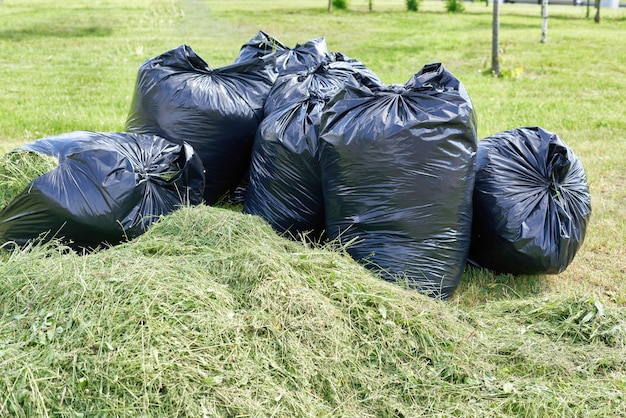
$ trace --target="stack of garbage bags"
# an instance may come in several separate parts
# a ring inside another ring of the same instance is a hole
[[[589,193],[582,164],[557,136],[540,128],[520,128],[478,141],[475,110],[465,86],[439,62],[425,65],[404,84],[387,85],[359,60],[328,50],[324,37],[290,47],[262,31],[244,44],[232,64],[214,69],[186,44],[145,61],[139,69],[124,133],[75,132],[37,140],[20,148],[58,157],[58,168],[39,178],[0,213],[0,239],[24,245],[35,240],[62,238],[78,247],[95,248],[104,244],[115,244],[144,233],[155,220],[183,205],[216,204],[224,200],[242,204],[244,212],[264,218],[277,232],[296,239],[335,240],[344,243],[350,255],[383,278],[436,298],[448,299],[457,286],[467,263],[497,271],[530,274],[556,273],[565,269],[582,243],[590,212]]]

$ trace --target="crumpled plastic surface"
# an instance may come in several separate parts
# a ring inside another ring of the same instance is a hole
[[[354,58],[349,57],[340,52],[331,52],[332,60],[339,62],[344,62],[350,64],[351,68],[356,71],[356,75],[361,84],[371,89],[374,88],[378,88],[384,86],[384,84],[380,78],[368,67],[360,61]]]
[[[57,167],[32,181],[29,187],[19,195],[0,212],[0,242],[12,241],[22,246],[34,240],[48,241],[54,238],[61,239],[71,247],[92,249],[102,245],[114,245],[142,234],[162,215],[166,215],[183,205],[201,203],[204,186],[203,165],[189,144],[177,145],[158,137],[128,133],[101,133],[85,131],[78,131],[39,139],[19,147],[14,151],[29,151],[57,157]]]
[[[247,171],[255,133],[263,117],[264,102],[277,76],[273,56],[251,59],[224,67],[213,69],[187,45],[182,45],[161,55],[145,61],[139,69],[133,100],[126,124],[126,131],[160,136],[178,144],[186,142],[192,146],[204,164],[206,181],[204,199],[208,205],[214,204],[236,188]]]
[[[276,68],[279,75],[301,71],[307,71],[318,66],[329,58],[329,53],[326,42],[324,37],[319,37],[308,41],[303,44],[298,44],[293,48],[286,48],[281,50],[277,50],[276,55]]]
[[[471,233],[472,205],[477,140],[475,115],[469,95],[459,80],[438,62],[424,67],[404,85],[394,85],[379,89],[355,88],[348,86],[329,103],[321,122],[320,145],[320,163],[325,204],[326,231],[329,237],[348,244],[347,251],[353,257],[391,282],[405,282],[410,287],[436,298],[447,299],[456,288],[466,265]]]
[[[377,75],[357,59],[351,58],[340,52],[329,52],[324,37],[312,39],[302,44],[297,44],[294,48],[290,48],[274,37],[260,30],[256,35],[243,45],[234,63],[240,63],[249,60],[270,55],[274,55],[276,59],[276,70],[282,75],[291,73],[312,71],[321,64],[328,62],[340,61],[349,63],[354,70],[358,72],[363,84],[369,86],[382,85],[381,81]]]
[[[324,207],[318,156],[319,131],[322,111],[326,103],[341,89],[348,84],[360,86],[362,67],[355,69],[352,62],[328,60],[309,71],[281,75],[277,80],[267,99],[265,107],[266,117],[258,129],[254,144],[250,169],[250,179],[244,207],[245,212],[263,217],[278,233],[289,232],[293,236],[312,232],[314,236],[320,237],[324,228]],[[369,73],[364,81],[371,82]]]
[[[241,47],[238,55],[234,62],[235,63],[240,63],[265,56],[274,53],[287,50],[289,48],[277,39],[263,31],[259,31],[258,33]]]
[[[316,67],[323,62],[328,60],[332,55],[328,50],[325,37],[321,37],[310,40],[302,44],[298,43],[293,48],[289,47],[270,35],[260,30],[257,34],[241,47],[238,57],[233,61],[236,63],[242,63],[251,59],[263,57],[263,58],[272,57],[275,61],[275,69],[279,75],[303,71],[309,71]]]
[[[583,241],[591,212],[590,194],[583,165],[570,148],[555,134],[539,127],[523,127],[498,133],[480,141],[478,147],[474,198],[474,216],[470,258],[472,264],[502,273],[523,274],[550,274],[562,272],[570,264]]]

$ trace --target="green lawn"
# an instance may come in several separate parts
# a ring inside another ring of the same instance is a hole
[[[231,63],[242,44],[262,30],[290,46],[324,36],[330,49],[361,60],[387,83],[404,83],[428,62],[442,62],[468,89],[477,113],[479,138],[520,126],[540,126],[559,135],[584,163],[591,191],[593,211],[585,242],[568,270],[556,276],[516,277],[469,269],[450,302],[435,302],[379,281],[337,252],[286,242],[257,221],[228,210],[198,207],[183,211],[138,241],[85,258],[50,247],[6,255],[0,266],[0,416],[255,416],[616,416],[626,414],[626,195],[626,45],[623,38],[626,9],[603,9],[600,25],[586,17],[586,7],[551,5],[547,44],[540,43],[541,22],[539,5],[502,4],[500,36],[505,77],[490,76],[491,7],[466,1],[464,14],[446,14],[444,1],[424,0],[418,13],[407,13],[401,0],[374,0],[371,13],[365,0],[351,0],[349,10],[326,13],[326,1],[164,0],[5,0],[0,3],[0,150],[6,151],[34,139],[74,130],[123,131],[138,68],[144,60],[186,43],[215,68]]]

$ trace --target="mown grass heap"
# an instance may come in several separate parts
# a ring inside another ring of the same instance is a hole
[[[562,299],[495,302],[470,313],[455,305],[438,301],[378,279],[338,249],[318,248],[281,238],[261,219],[225,209],[197,206],[180,210],[161,219],[147,233],[129,243],[84,256],[55,244],[5,254],[0,267],[0,365],[0,416],[304,416],[382,417],[437,416],[580,416],[592,411],[602,417],[626,411],[623,389],[626,385],[626,332],[623,308],[605,306],[588,298],[571,296]]]
[[[42,154],[25,151],[18,151],[5,154],[0,160],[0,211],[15,199],[15,197],[24,191],[34,179],[50,171],[57,166],[58,162],[55,158]]]

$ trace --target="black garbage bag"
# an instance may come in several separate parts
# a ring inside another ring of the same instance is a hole
[[[567,145],[555,134],[538,127],[523,127],[498,133],[478,142],[475,186],[473,198],[474,216],[469,260],[472,264],[502,273],[523,274],[552,274],[562,272],[570,263],[583,242],[591,211],[590,195],[585,172],[581,162]]]
[[[322,118],[320,138],[320,163],[326,214],[326,231],[329,237],[350,244],[346,249],[352,257],[392,282],[405,282],[408,286],[433,297],[447,299],[456,288],[466,264],[470,242],[476,145],[477,141],[475,115],[470,98],[460,81],[438,62],[424,67],[404,85],[394,85],[372,91],[365,88],[356,89],[349,86],[329,103]]]
[[[253,149],[249,181],[245,197],[244,212],[262,217],[279,233],[288,233],[293,236],[309,232],[319,237],[324,228],[323,199],[319,166],[316,157],[320,115],[325,102],[321,99],[312,97],[270,114],[261,124],[256,137]]]
[[[303,44],[298,44],[293,48],[288,48],[279,50],[275,53],[276,57],[276,68],[279,75],[302,71],[307,71],[316,67],[320,64],[328,60],[330,54],[324,37],[321,37],[307,41]]]
[[[263,106],[268,93],[276,78],[275,64],[268,58],[258,58],[212,70],[189,46],[183,45],[147,61],[139,69],[133,101],[126,125],[126,131],[160,136],[178,144],[186,142],[192,146],[204,164],[206,181],[204,196],[206,204],[214,204],[238,185],[248,168],[252,146],[257,128],[263,118]]]
[[[375,73],[360,62],[339,53],[332,53],[322,62],[306,70],[294,72],[286,72],[279,76],[269,94],[264,107],[265,118],[256,134],[251,164],[252,170],[233,195],[241,200],[231,199],[231,203],[245,203],[251,176],[257,187],[243,209],[265,218],[279,232],[286,232],[288,224],[292,233],[323,230],[323,215],[319,210],[322,206],[322,200],[317,149],[321,109],[347,82],[372,88],[384,86],[382,82]],[[293,210],[288,210],[282,204],[286,204]],[[298,181],[299,186],[295,187],[293,181]],[[278,200],[284,203],[277,206]]]
[[[368,67],[360,61],[356,59],[351,58],[340,52],[332,52],[331,55],[334,61],[344,62],[349,64],[353,70],[355,70],[358,75],[357,77],[361,84],[371,89],[374,88],[378,88],[384,86],[382,80]]]
[[[248,60],[273,54],[276,58],[277,66],[277,71],[281,74],[307,71],[311,71],[321,63],[329,61],[342,61],[350,64],[352,68],[360,74],[363,84],[370,86],[383,85],[378,76],[361,62],[340,52],[329,52],[324,37],[313,39],[301,44],[297,44],[293,49],[287,46],[277,39],[263,31],[259,31],[256,35],[241,47],[239,54],[233,63],[240,63]]]
[[[325,37],[313,39],[303,44],[298,44],[293,48],[287,47],[276,39],[262,31],[254,37],[241,47],[240,54],[234,62],[244,62],[254,57],[273,57],[275,61],[275,71],[280,75],[286,75],[309,71],[333,57],[327,49]],[[244,204],[248,191],[250,174],[248,169],[243,176],[239,184],[230,195],[229,204]],[[277,104],[269,107],[270,109],[284,105],[288,99],[276,96]],[[268,115],[269,111],[266,103],[264,113]]]
[[[277,232],[297,236],[302,233],[310,233],[319,239],[324,229],[324,208],[318,154],[319,131],[322,111],[327,101],[348,84],[359,86],[358,72],[349,63],[341,61],[328,61],[310,71],[286,74],[278,78],[267,99],[265,108],[266,116],[257,131],[254,144],[250,169],[250,179],[244,207],[245,212],[263,217]]]
[[[268,34],[263,31],[259,31],[258,33],[241,47],[239,54],[233,63],[240,63],[268,55],[274,53],[279,53],[288,49],[290,49],[277,39]]]
[[[242,63],[254,58],[265,57],[271,57],[275,58],[275,69],[279,75],[303,71],[308,71],[314,68],[331,57],[324,37],[312,39],[302,44],[299,43],[293,48],[286,46],[278,40],[264,32],[260,31],[257,35],[241,47],[240,52],[234,63]]]
[[[376,74],[357,60],[346,59],[344,55],[338,55],[333,53],[324,60],[304,70],[283,73],[276,80],[264,104],[264,113],[265,117],[276,111],[312,97],[328,101],[343,88],[346,83],[358,86],[362,85],[370,89],[383,87],[384,83],[380,80]]]
[[[103,133],[78,131],[40,139],[27,144],[13,151],[28,151],[56,157],[59,165],[47,173],[34,179],[29,186],[0,212],[0,242],[12,241],[21,246],[35,240],[47,241],[57,238],[76,248],[92,249],[102,245],[114,245],[142,234],[162,215],[166,215],[183,205],[201,204],[204,187],[203,165],[189,144],[178,145],[155,136],[126,133]]]

